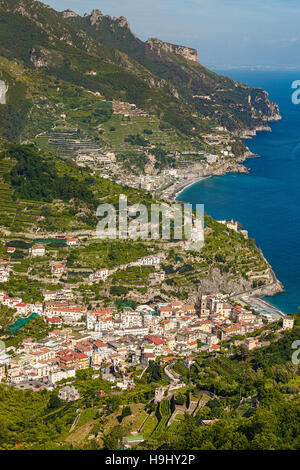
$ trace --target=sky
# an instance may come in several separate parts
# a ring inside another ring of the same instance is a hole
[[[165,41],[198,49],[199,60],[203,65],[219,68],[263,67],[279,69],[288,68],[295,68],[300,70],[300,30],[299,26],[300,14],[300,0],[83,0],[47,0],[47,4],[60,11],[68,8],[80,14],[89,13],[96,8],[112,16],[125,16],[128,20],[132,29],[138,37],[144,40],[150,37],[157,37]]]

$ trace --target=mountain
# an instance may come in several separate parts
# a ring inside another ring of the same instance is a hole
[[[260,89],[254,89],[209,71],[198,62],[197,52],[192,49],[163,42],[158,39],[150,39],[145,42],[138,39],[131,31],[127,21],[124,17],[116,18],[102,15],[100,11],[96,10],[82,17],[69,10],[60,13],[39,2],[31,0],[0,0],[0,55],[10,61],[21,63],[29,69],[39,71],[40,76],[50,76],[101,95],[108,100],[116,99],[135,104],[187,135],[196,136],[206,131],[208,123],[217,123],[238,135],[266,126],[268,120],[280,119],[277,105],[270,101],[266,92]]]
[[[144,42],[137,38],[130,28],[128,21],[124,17],[112,18],[108,15],[104,15],[98,10],[93,10],[90,15],[85,14],[83,18],[67,9],[61,14],[70,24],[78,26],[98,42],[122,51],[145,67],[157,76],[176,87],[175,96],[181,97],[190,105],[192,109],[209,117],[233,131],[243,128],[254,128],[264,124],[268,120],[279,119],[279,107],[270,101],[266,92],[261,89],[254,89],[210,71],[198,62],[198,52],[194,49],[164,42],[159,39],[151,38]]]

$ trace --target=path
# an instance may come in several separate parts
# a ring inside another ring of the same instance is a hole
[[[82,410],[80,410],[80,411],[77,415],[72,425],[71,426],[70,430],[69,432],[71,433],[73,431],[77,424],[82,412]]]

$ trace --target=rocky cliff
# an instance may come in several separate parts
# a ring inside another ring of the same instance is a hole
[[[160,57],[162,51],[167,53],[176,54],[183,57],[186,60],[191,61],[198,62],[198,53],[196,49],[186,47],[182,46],[176,45],[162,41],[156,38],[151,38],[146,41],[147,46],[151,49],[153,49],[157,52]]]

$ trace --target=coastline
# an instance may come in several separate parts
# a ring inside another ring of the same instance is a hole
[[[188,178],[184,181],[176,182],[167,189],[161,194],[163,197],[173,201],[188,188],[201,181],[214,176],[222,176],[228,173],[249,173],[249,169],[241,163],[248,159],[261,157],[261,155],[252,153],[247,147],[247,151],[235,162],[229,162],[212,169],[213,170],[204,175],[200,175]],[[251,290],[246,293],[240,293],[237,297],[244,300],[250,306],[256,309],[261,309],[275,317],[283,318],[286,314],[266,300],[265,297],[272,297],[285,291],[283,284],[280,282],[269,263],[261,251],[261,255],[265,260],[269,266],[273,281],[273,282],[266,286],[263,286],[259,289],[255,289]],[[261,128],[253,132],[253,135],[244,136],[244,139],[251,139],[256,136],[256,133],[260,131],[270,132],[271,128]],[[278,119],[274,119],[273,121],[278,121],[282,118]],[[242,297],[246,294],[246,298]]]
[[[196,183],[215,176],[222,176],[228,173],[242,173],[246,174],[249,173],[249,169],[241,163],[250,158],[254,158],[261,157],[248,151],[235,162],[225,162],[216,168],[212,168],[202,169],[197,176],[193,176],[192,178],[186,178],[185,181],[176,181],[169,187],[163,191],[162,190],[161,196],[165,199],[173,201],[185,190]],[[196,173],[197,169],[198,168],[194,167]],[[193,167],[190,169],[193,170]]]
[[[177,197],[188,188],[199,182],[212,177],[214,175],[207,175],[209,176],[197,177],[192,179],[188,181],[188,180],[183,184],[175,185],[175,186],[172,192],[172,197],[170,197],[174,200],[176,200]]]

